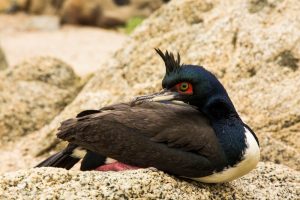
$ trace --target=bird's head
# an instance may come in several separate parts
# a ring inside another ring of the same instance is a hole
[[[198,108],[202,112],[208,115],[208,117],[217,119],[232,116],[239,117],[224,87],[212,73],[200,66],[194,65],[180,64],[180,56],[178,53],[176,59],[173,53],[166,51],[164,54],[160,49],[155,49],[165,63],[166,72],[162,82],[163,91],[154,94],[138,97],[137,100],[146,100],[162,102],[170,102],[178,104],[189,104]]]

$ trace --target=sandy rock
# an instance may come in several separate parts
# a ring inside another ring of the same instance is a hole
[[[91,25],[105,27],[110,27],[123,24],[128,20],[133,17],[146,17],[153,13],[152,12],[160,7],[164,3],[169,1],[167,0],[98,0],[91,0],[87,1],[83,0],[19,0],[15,1],[5,0],[0,0],[0,11],[14,11],[23,10],[31,14],[36,14],[51,15],[55,14],[60,15],[62,23],[75,24]]]
[[[0,47],[0,70],[6,69],[8,66],[5,55],[2,49],[1,50],[1,45]]]
[[[29,16],[30,18],[30,19],[26,25],[25,23],[26,28],[30,30],[37,30],[48,31],[52,33],[53,33],[53,31],[59,30],[61,26],[60,23],[59,18],[58,16],[50,15],[35,15]]]
[[[3,12],[5,12],[9,9],[10,5],[10,1],[8,0],[0,0],[0,13]]]
[[[157,47],[181,53],[183,62],[203,65],[218,76],[227,89],[233,101],[245,122],[249,124],[259,136],[262,141],[262,159],[282,163],[299,170],[300,147],[294,138],[300,138],[298,127],[300,120],[300,95],[298,95],[300,86],[300,72],[298,68],[300,55],[300,12],[300,3],[291,0],[277,1],[269,1],[263,8],[257,9],[253,1],[242,0],[229,2],[213,1],[177,0],[160,9],[143,23],[135,32],[124,48],[117,52],[105,65],[107,70],[101,70],[88,83],[72,104],[68,105],[62,113],[54,119],[50,125],[44,128],[34,136],[41,143],[32,151],[36,155],[46,152],[58,142],[54,134],[59,122],[73,116],[82,109],[97,108],[112,103],[130,100],[134,96],[159,90],[164,72],[163,63],[152,49]]]
[[[58,14],[59,10],[62,6],[65,0],[26,0],[26,5],[25,9],[28,13],[35,14],[42,14],[46,15],[53,14]]]
[[[16,11],[25,9],[26,5],[28,1],[29,0],[0,0],[0,14],[1,12],[5,13],[9,13],[14,12]]]
[[[11,66],[13,66],[23,61],[24,59],[39,56],[51,56],[62,60],[69,64],[79,76],[85,76],[94,72],[100,68],[102,63],[110,55],[122,46],[123,42],[128,38],[128,36],[111,30],[107,30],[98,28],[78,26],[64,26],[60,28],[57,26],[59,23],[55,16],[32,16],[18,13],[20,14],[8,15],[0,15],[0,43],[5,51],[7,60]],[[30,45],[27,44],[30,40]]]
[[[103,12],[100,5],[101,3],[97,0],[83,1],[85,0],[66,0],[64,4],[63,5],[60,16],[61,20],[62,23],[75,24],[93,25],[97,24],[98,18],[100,19],[102,17],[103,13]]]
[[[0,75],[0,131],[1,143],[5,143],[8,141],[12,141],[18,138],[34,131],[40,128],[52,120],[52,118],[56,115],[71,101],[77,93],[80,85],[80,80],[69,66],[61,61],[50,57],[37,57],[19,64],[2,72]]]
[[[258,137],[260,142],[261,150],[261,160],[266,161],[270,161],[274,162],[278,164],[282,163],[290,167],[299,171],[300,169],[300,155],[299,150],[296,149],[284,142],[273,138],[274,133],[262,132]]]
[[[150,15],[155,10],[161,6],[165,2],[162,0],[130,0],[132,1],[124,0],[92,0],[88,1],[82,0],[66,0],[63,5],[60,14],[62,23],[76,24],[93,25],[104,27],[110,27],[125,24],[130,18],[139,16],[140,17],[146,17]]]
[[[62,169],[48,168],[43,168],[19,171],[0,175],[0,197],[4,199],[13,197],[19,199],[34,199],[38,198],[47,199],[126,199],[140,198],[147,199],[226,199],[230,198],[237,199],[298,199],[300,191],[300,173],[281,165],[277,165],[269,163],[264,164],[260,163],[257,169],[244,177],[230,183],[213,185],[197,183],[192,181],[179,179],[152,168],[120,172],[90,172],[68,171]]]

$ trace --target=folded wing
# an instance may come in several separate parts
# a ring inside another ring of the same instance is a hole
[[[144,102],[136,104],[119,104],[101,109],[100,112],[91,113],[63,122],[59,130],[58,137],[91,151],[113,158],[121,162],[132,165],[142,167],[149,167],[151,166],[170,173],[183,176],[194,177],[206,176],[212,173],[220,162],[224,162],[225,158],[214,132],[210,125],[209,121],[197,110],[190,106],[167,104],[152,102]]]

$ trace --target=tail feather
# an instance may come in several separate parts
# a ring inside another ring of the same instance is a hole
[[[72,153],[76,146],[73,146],[69,145],[66,149],[51,156],[34,167],[56,167],[61,168],[70,169],[81,159],[79,158],[75,158],[71,156]]]
[[[67,155],[62,152],[59,152],[55,154],[43,161],[34,167],[56,167],[61,168],[70,169],[81,159],[77,158],[74,158],[69,155]]]

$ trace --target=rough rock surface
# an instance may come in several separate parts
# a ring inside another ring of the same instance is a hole
[[[0,73],[0,131],[1,143],[3,144],[32,132],[42,127],[46,124],[66,106],[73,99],[79,88],[80,84],[80,80],[69,66],[61,61],[50,57],[37,57],[19,64]]]
[[[244,199],[297,199],[300,194],[300,173],[281,165],[277,165],[270,163],[260,163],[257,169],[243,177],[230,183],[213,185],[203,184],[192,181],[179,179],[152,168],[120,172],[90,172],[68,171],[62,169],[48,168],[43,168],[19,171],[5,174],[0,176],[0,198],[5,199],[9,198],[24,199],[89,199],[134,199],[138,198],[147,199]]]
[[[300,2],[288,0],[278,1],[269,1],[264,4],[249,0],[227,1],[220,1],[208,0],[204,1],[188,0],[174,0],[151,16],[136,30],[123,49],[119,50],[105,65],[107,69],[99,71],[88,83],[72,104],[68,105],[61,114],[54,119],[49,126],[45,127],[32,138],[36,138],[39,144],[31,150],[32,154],[39,155],[46,152],[58,143],[54,133],[60,121],[73,116],[82,109],[97,108],[112,103],[129,100],[134,96],[160,90],[164,68],[162,62],[152,49],[157,47],[181,53],[183,62],[203,65],[218,76],[227,89],[233,101],[245,122],[253,128],[261,140],[263,160],[267,160],[285,164],[295,169],[300,169],[300,148],[299,144],[300,133],[297,128],[300,123],[300,95],[298,95],[300,86],[300,72],[299,68],[300,50]]]
[[[0,70],[6,69],[8,65],[6,59],[5,55],[0,45]]]

